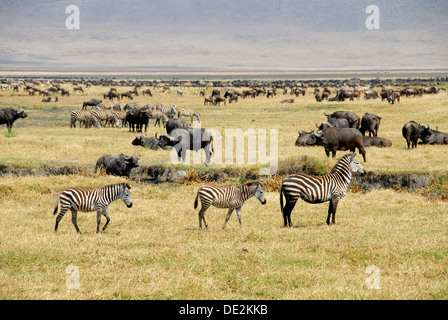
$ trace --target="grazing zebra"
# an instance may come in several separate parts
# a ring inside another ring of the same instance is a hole
[[[200,115],[197,111],[190,109],[183,108],[178,111],[178,118],[182,118],[180,117],[183,116],[190,117],[191,122],[191,126],[193,123],[193,117],[196,117],[197,121],[200,122]]]
[[[127,111],[121,111],[113,110],[111,111],[112,113],[114,118],[113,122],[115,123],[117,127],[124,126],[127,124],[125,122]]]
[[[105,127],[108,123],[111,126],[115,125],[115,126],[119,127],[120,125],[119,120],[114,117],[114,113],[111,110],[107,109],[94,109],[90,111],[100,122],[100,123],[104,122],[105,123],[101,125]]]
[[[236,210],[240,226],[242,226],[241,217],[241,210],[245,201],[254,196],[264,205],[266,200],[262,186],[259,182],[250,182],[237,187],[222,187],[210,185],[206,185],[199,188],[194,204],[194,208],[196,209],[198,204],[198,197],[201,201],[201,208],[198,215],[199,217],[199,228],[202,229],[202,222],[203,220],[206,228],[208,227],[204,215],[205,211],[212,205],[218,208],[228,208],[228,211],[226,219],[222,228],[224,229],[233,211]]]
[[[177,112],[176,107],[177,109],[176,105],[172,105],[172,106],[168,108],[169,107],[162,107],[159,109],[169,117],[167,118],[173,119]]]
[[[105,216],[107,220],[102,230],[104,231],[110,221],[110,219],[106,211],[110,203],[120,198],[130,209],[133,205],[130,192],[131,186],[126,183],[119,183],[121,184],[109,185],[101,188],[89,189],[85,189],[71,188],[67,189],[60,194],[57,199],[53,214],[55,215],[58,210],[58,204],[61,203],[61,209],[56,219],[55,232],[57,231],[59,222],[67,211],[70,209],[72,213],[72,222],[77,232],[81,233],[77,224],[77,211],[87,212],[96,211],[97,213],[97,233],[98,233],[101,220],[101,215]]]
[[[292,226],[290,215],[299,197],[309,203],[315,204],[330,201],[326,224],[330,225],[330,217],[332,214],[332,222],[334,225],[338,201],[345,196],[348,186],[352,178],[352,173],[364,174],[364,170],[360,163],[355,158],[355,152],[344,156],[338,161],[329,174],[320,176],[315,176],[304,174],[294,174],[290,175],[284,179],[280,188],[280,205],[284,220],[284,227]],[[286,200],[286,204],[283,208],[283,194]]]
[[[165,113],[158,109],[151,111],[149,111],[149,114],[150,118],[155,119],[156,119],[154,126],[158,125],[156,124],[158,123],[160,128],[160,120],[162,120],[164,128],[166,125],[166,123],[169,119],[167,115]]]
[[[93,123],[98,129],[101,125],[100,121],[90,112],[92,111],[82,110],[74,110],[71,112],[71,116],[70,127],[75,127],[76,129],[76,121],[78,121],[80,125],[80,128],[82,123],[84,124],[85,128],[90,128]]]

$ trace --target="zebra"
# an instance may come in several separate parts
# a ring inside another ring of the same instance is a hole
[[[149,111],[149,114],[150,118],[155,119],[156,119],[154,126],[154,128],[157,124],[158,123],[160,128],[160,120],[162,120],[164,128],[166,125],[166,121],[167,123],[169,119],[168,117],[164,112],[159,109],[155,109],[157,110]]]
[[[102,188],[88,189],[70,188],[63,191],[57,198],[54,210],[53,215],[57,214],[59,202],[61,207],[60,212],[56,218],[56,222],[54,231],[57,232],[59,222],[67,211],[70,209],[72,213],[72,222],[77,232],[81,233],[77,224],[77,212],[79,211],[86,212],[97,211],[97,228],[96,232],[98,233],[101,219],[101,214],[105,216],[107,220],[103,227],[102,231],[104,231],[109,223],[110,219],[106,211],[110,203],[120,198],[126,205],[129,209],[133,205],[130,192],[131,186],[126,183],[119,183],[121,184],[108,185]]]
[[[121,125],[120,124],[119,120],[114,117],[114,113],[111,110],[107,109],[94,109],[90,111],[100,122],[104,128],[108,124],[111,126],[115,125],[115,126],[119,127]],[[104,126],[102,123],[102,121],[104,121]]]
[[[72,110],[71,115],[70,128],[75,127],[76,129],[76,121],[78,121],[81,128],[81,123],[83,123],[85,127],[85,128],[89,128],[93,123],[98,129],[101,125],[100,121],[89,111],[85,110]]]
[[[191,126],[193,123],[193,117],[196,117],[197,120],[200,124],[200,115],[197,111],[190,109],[183,108],[178,111],[178,118],[182,118],[180,117],[183,116],[190,117],[191,122]]]
[[[290,215],[299,197],[309,203],[315,204],[330,201],[326,223],[330,225],[330,218],[332,215],[332,223],[335,224],[335,216],[339,200],[343,198],[352,179],[352,173],[364,174],[365,170],[355,158],[355,153],[351,153],[344,156],[338,161],[329,174],[320,176],[316,176],[304,174],[293,174],[286,177],[282,182],[280,189],[280,205],[284,220],[284,227],[292,226]],[[286,205],[283,207],[283,194],[286,200]]]
[[[196,209],[198,204],[198,197],[201,201],[201,208],[198,215],[199,219],[199,229],[202,229],[202,221],[204,222],[205,228],[208,228],[204,215],[205,211],[212,205],[218,208],[228,208],[228,213],[222,228],[224,229],[232,213],[236,209],[237,214],[240,227],[242,227],[241,216],[241,210],[245,201],[254,196],[260,201],[262,205],[267,204],[262,185],[258,182],[249,182],[238,187],[223,187],[212,185],[205,185],[199,188],[194,204],[194,208]]]
[[[125,122],[127,111],[123,111],[114,110],[110,111],[112,112],[114,120],[113,120],[117,127],[120,127],[121,125],[126,126],[126,122]]]

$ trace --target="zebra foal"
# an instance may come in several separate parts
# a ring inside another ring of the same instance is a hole
[[[72,222],[77,232],[81,233],[77,224],[77,212],[79,211],[86,212],[97,211],[97,233],[98,233],[101,220],[101,215],[105,216],[107,220],[103,227],[102,231],[105,230],[110,220],[106,210],[111,202],[120,199],[126,204],[129,209],[133,205],[130,192],[131,186],[126,183],[121,183],[119,184],[109,185],[101,188],[89,189],[70,188],[63,191],[57,198],[54,210],[53,215],[57,214],[59,202],[61,207],[60,212],[56,218],[55,231],[56,232],[60,221],[66,212],[70,209],[72,213]]]
[[[344,156],[338,161],[329,174],[320,176],[316,176],[304,174],[293,174],[288,176],[284,179],[280,188],[280,205],[284,220],[284,226],[292,227],[291,218],[291,213],[297,201],[300,198],[309,203],[315,204],[330,201],[326,223],[330,225],[330,217],[332,217],[332,223],[335,224],[335,216],[339,200],[345,196],[348,187],[352,178],[352,173],[364,174],[365,170],[355,158],[355,153],[351,153]],[[283,207],[283,194],[286,200],[286,205]]]
[[[202,221],[204,222],[205,228],[208,228],[204,215],[205,211],[212,205],[218,208],[228,208],[228,212],[224,224],[222,228],[224,229],[233,211],[236,210],[240,227],[242,226],[241,217],[241,210],[245,201],[254,196],[264,205],[266,200],[262,186],[259,182],[250,182],[237,187],[222,187],[211,185],[206,185],[199,188],[194,204],[194,208],[196,209],[198,205],[198,197],[201,202],[201,208],[198,214],[199,220],[199,229],[202,229]]]

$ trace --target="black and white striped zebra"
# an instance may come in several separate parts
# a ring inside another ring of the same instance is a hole
[[[84,110],[73,110],[71,113],[70,127],[76,127],[76,122],[78,121],[81,128],[81,124],[84,124],[85,128],[90,128],[92,124],[96,126],[95,127],[99,128],[101,125],[100,121],[96,118],[97,117],[90,112],[92,111]]]
[[[121,125],[120,124],[119,120],[115,117],[114,116],[114,112],[113,114],[112,110],[106,109],[94,109],[90,111],[100,122],[102,126],[106,127],[107,125],[119,127]]]
[[[218,208],[228,208],[228,211],[226,219],[222,228],[224,229],[233,211],[236,210],[240,226],[242,226],[241,217],[241,210],[245,201],[254,196],[264,205],[266,201],[262,185],[258,182],[250,182],[237,187],[223,187],[211,185],[206,185],[199,188],[194,204],[194,208],[196,209],[198,204],[198,197],[201,202],[201,208],[198,215],[199,219],[199,228],[202,229],[202,220],[204,223],[206,229],[208,226],[205,220],[204,214],[207,209],[212,205]]]
[[[120,199],[126,204],[128,208],[132,207],[131,193],[130,192],[131,186],[126,183],[121,183],[119,184],[109,185],[101,188],[89,189],[70,188],[63,191],[57,198],[53,214],[55,215],[58,210],[58,205],[60,201],[61,210],[56,219],[55,232],[57,231],[59,222],[67,211],[70,209],[72,213],[72,222],[77,232],[81,233],[77,224],[77,211],[86,212],[97,211],[97,232],[98,234],[101,218],[101,214],[105,216],[107,220],[101,231],[105,230],[110,220],[106,210],[111,202]]]
[[[332,223],[335,224],[335,216],[338,203],[345,195],[352,178],[352,173],[364,174],[365,170],[355,158],[355,153],[351,153],[342,157],[335,165],[330,173],[326,175],[316,176],[304,174],[293,174],[288,176],[284,179],[280,188],[280,205],[284,220],[284,226],[292,227],[291,217],[291,213],[298,199],[300,198],[309,203],[315,204],[330,201],[326,224],[330,225],[330,218],[332,215]],[[283,194],[287,203],[283,206]]]
[[[195,116],[197,120],[200,124],[200,114],[196,111],[192,109],[183,108],[178,111],[178,118],[180,118],[183,116],[190,117],[191,122],[191,126],[193,123],[193,119]]]
[[[162,120],[164,128],[169,119],[167,115],[161,110],[160,109],[156,109],[148,112],[150,118],[156,120],[154,124],[154,128],[158,123],[160,128],[160,122]]]

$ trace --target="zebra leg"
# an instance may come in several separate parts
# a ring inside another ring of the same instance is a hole
[[[99,228],[101,220],[102,210],[98,209],[97,210],[97,228],[96,233],[100,232],[99,231]]]
[[[327,225],[330,225],[330,218],[332,215],[332,223],[335,224],[335,214],[336,212],[339,199],[331,199],[330,202],[329,206],[327,219],[326,221]]]
[[[73,208],[70,209],[72,213],[72,222],[77,232],[77,233],[81,233],[78,227],[77,222],[77,210],[76,210]]]
[[[228,211],[224,224],[222,228],[223,229],[225,229],[227,223],[230,218],[230,217],[234,210],[233,208],[229,208]]]
[[[298,200],[292,200],[286,199],[286,204],[284,208],[283,209],[284,227],[292,227],[291,214],[292,211],[297,201]]]
[[[61,210],[57,217],[56,216],[56,221],[54,231],[57,232],[58,226],[59,223],[62,218],[67,211],[69,209],[62,207],[62,204],[61,206]]]
[[[236,211],[238,219],[240,226],[241,227],[242,227],[241,214],[242,207],[238,207],[240,208],[236,208]]]
[[[104,226],[103,227],[102,231],[104,232],[108,225],[110,221],[110,217],[109,217],[107,212],[106,211],[105,209],[102,213],[105,217],[107,220]]]
[[[205,227],[207,230],[208,226],[205,220],[205,215],[204,217],[205,211],[210,207],[208,206],[203,206],[202,204],[200,212],[198,213],[199,221],[199,229],[202,229],[202,219],[204,222]]]

